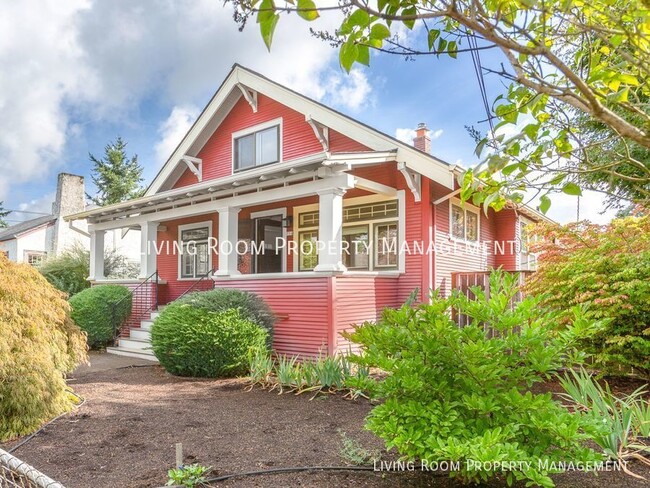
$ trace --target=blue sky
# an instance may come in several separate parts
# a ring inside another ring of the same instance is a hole
[[[486,118],[469,54],[460,54],[458,59],[427,57],[408,62],[399,56],[373,55],[371,68],[358,68],[349,76],[339,69],[336,50],[309,36],[307,23],[294,18],[282,18],[271,54],[267,52],[253,22],[241,34],[232,20],[230,9],[213,0],[145,1],[121,0],[94,2],[89,0],[0,2],[3,14],[0,18],[0,116],[0,196],[5,208],[47,212],[54,195],[57,173],[63,171],[87,176],[87,191],[91,191],[89,152],[100,157],[106,144],[120,134],[128,143],[129,152],[138,154],[147,184],[227,74],[234,61],[247,66],[389,134],[409,138],[407,130],[424,121],[433,133],[432,153],[450,163],[474,164],[474,143],[463,126],[476,125],[485,132],[485,124],[476,124]],[[555,198],[550,216],[564,222],[575,219],[575,197]],[[609,215],[599,216],[600,196],[589,195],[582,199],[583,216],[603,222]],[[503,88],[500,78],[487,77],[488,98],[492,101]],[[494,66],[500,60],[497,51],[482,51],[483,64]],[[338,20],[332,15],[322,19],[319,28],[333,28]],[[10,219],[33,218],[27,214],[13,214]],[[418,39],[417,31],[409,38]]]

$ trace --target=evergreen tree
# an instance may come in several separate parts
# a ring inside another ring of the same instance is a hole
[[[9,224],[3,219],[6,217],[11,213],[11,211],[5,210],[3,206],[4,202],[0,200],[0,228],[7,228]]]
[[[96,196],[87,195],[96,204],[102,206],[118,203],[141,196],[145,189],[139,185],[143,180],[142,176],[143,168],[139,165],[137,154],[129,158],[126,153],[127,144],[119,136],[115,141],[106,145],[104,157],[99,159],[89,153],[90,160],[94,165],[92,172],[92,180],[97,188]]]

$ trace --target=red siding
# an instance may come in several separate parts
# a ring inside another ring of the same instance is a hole
[[[497,241],[503,244],[503,252],[499,251],[495,257],[497,267],[501,266],[507,270],[512,271],[517,269],[516,241],[519,237],[517,221],[517,216],[514,210],[503,210],[495,214],[496,237]]]
[[[268,97],[258,93],[258,111],[254,114],[248,103],[242,98],[236,103],[234,107],[198,154],[203,161],[203,167],[202,171],[203,181],[224,177],[232,174],[232,133],[282,117],[282,157],[283,161],[294,159],[323,151],[322,147],[315,136],[311,127],[305,120],[304,115],[291,109]],[[349,151],[363,151],[369,149],[348,137],[334,131],[330,129],[330,151],[334,152]],[[173,187],[176,188],[196,184],[198,179],[187,169]]]
[[[329,322],[328,320],[330,303],[328,299],[328,288],[331,277],[320,277],[288,278],[270,278],[231,280],[217,280],[216,285],[219,288],[229,287],[249,291],[261,296],[281,319],[276,323],[274,333],[274,350],[281,354],[307,356],[314,357],[320,354],[327,354]]]

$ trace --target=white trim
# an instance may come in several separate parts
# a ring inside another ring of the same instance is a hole
[[[281,215],[282,217],[282,221],[281,225],[282,231],[282,236],[286,244],[287,240],[287,230],[285,226],[284,227],[284,222],[287,216],[287,207],[281,207],[279,208],[261,211],[251,212],[250,215],[250,219],[253,220],[259,218]],[[286,249],[281,253],[282,267],[282,273],[286,273],[287,269],[287,251]],[[254,231],[255,235],[255,239],[257,239],[256,233],[257,233],[256,225]],[[260,275],[269,274],[273,274],[271,273],[259,273]],[[255,263],[255,267],[257,268],[257,263]]]
[[[397,169],[401,172],[404,177],[408,187],[411,191],[414,196],[415,203],[421,201],[421,174],[412,172],[408,169],[405,163],[397,163]]]
[[[178,225],[177,232],[178,232],[177,241],[179,248],[181,252],[178,256],[178,265],[177,270],[178,272],[177,277],[178,281],[195,281],[201,278],[199,277],[182,277],[182,247],[183,243],[182,238],[182,231],[207,227],[209,232],[208,237],[208,244],[213,236],[213,220],[209,221],[204,221],[195,223]],[[212,260],[212,249],[208,246],[208,266],[209,270],[213,269]]]
[[[283,118],[280,117],[275,119],[246,128],[232,133],[231,136],[231,171],[233,175],[238,174],[243,174],[244,172],[258,168],[275,165],[283,162]],[[259,165],[254,165],[249,168],[239,169],[235,168],[235,145],[236,139],[278,126],[278,161]]]
[[[312,115],[306,115],[305,118],[306,122],[310,125],[316,137],[321,144],[325,153],[329,152],[329,128],[319,123],[310,116]]]
[[[202,182],[202,159],[184,155],[181,161],[185,163],[190,171],[196,176],[199,183]]]
[[[454,197],[449,199],[449,238],[454,241],[464,243],[475,244],[481,241],[481,208],[467,202],[463,202],[459,199]],[[464,214],[463,218],[464,226],[464,237],[460,238],[453,235],[452,209],[452,205],[459,207],[463,210]],[[465,226],[466,222],[466,217],[465,215],[468,211],[477,215],[477,240],[470,240],[466,239],[467,230]]]
[[[253,113],[257,113],[258,107],[258,96],[257,91],[251,90],[247,87],[239,83],[236,86],[239,88],[244,98],[248,102],[252,109]]]
[[[406,201],[405,190],[398,190],[397,194],[398,202],[398,237],[400,249],[406,240]],[[398,251],[398,269],[400,273],[406,273],[406,258],[405,254]]]
[[[341,278],[361,276],[366,277],[399,278],[403,274],[394,269],[378,272],[360,271],[350,270],[343,272],[334,272],[322,271],[318,272],[310,271],[279,273],[245,274],[234,276],[214,276],[211,278],[217,281],[250,280],[271,279],[284,279],[307,278],[328,278],[332,276],[336,276]]]

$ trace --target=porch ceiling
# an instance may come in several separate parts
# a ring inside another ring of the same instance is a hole
[[[390,196],[396,195],[396,189],[364,178],[354,176],[344,172],[353,168],[357,162],[361,164],[376,164],[391,157],[390,151],[382,154],[367,153],[363,155],[349,153],[340,158],[346,163],[332,165],[331,158],[326,158],[324,154],[319,157],[281,163],[264,168],[258,168],[230,176],[182,188],[171,190],[113,205],[66,216],[65,220],[85,219],[98,230],[132,226],[147,221],[155,221],[212,212],[223,207],[243,207],[261,203],[278,201],[310,195],[331,187],[358,188],[375,193]]]

